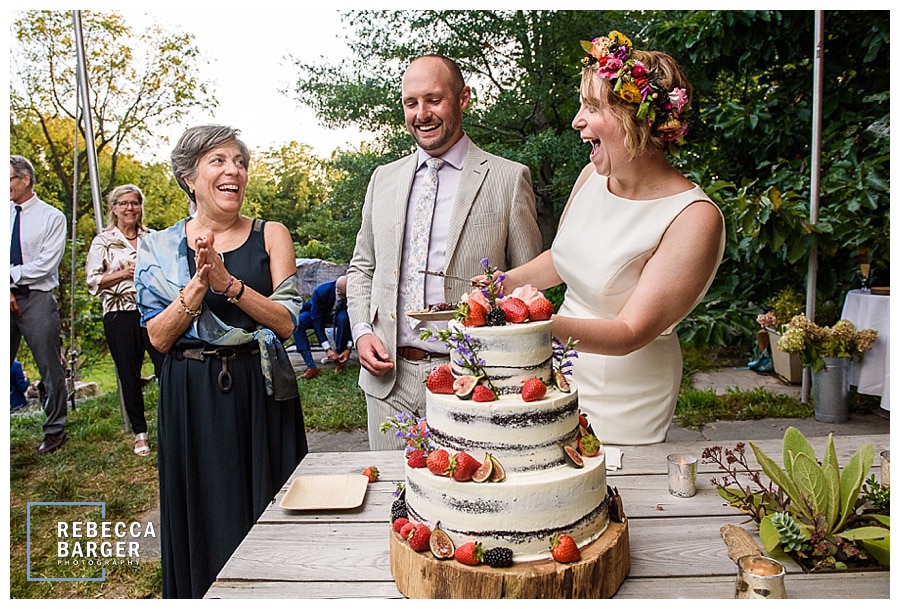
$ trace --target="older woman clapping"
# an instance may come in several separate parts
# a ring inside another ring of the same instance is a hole
[[[149,353],[158,377],[164,356],[150,344],[146,329],[141,327],[133,276],[139,242],[152,231],[143,226],[143,192],[132,183],[115,187],[108,195],[109,211],[109,222],[107,227],[93,239],[86,261],[86,281],[90,294],[102,297],[104,331],[116,371],[124,405],[134,437],[134,453],[142,457],[150,454],[142,388],[141,370],[145,351]]]
[[[281,341],[292,334],[302,304],[294,281],[295,259],[291,236],[283,225],[243,216],[241,210],[248,178],[249,151],[233,128],[211,125],[187,129],[171,154],[174,176],[196,206],[196,215],[148,237],[140,248],[135,276],[140,311],[153,345],[167,354],[161,374],[159,408],[159,465],[164,598],[202,597],[238,544],[306,453],[307,446],[296,380]]]

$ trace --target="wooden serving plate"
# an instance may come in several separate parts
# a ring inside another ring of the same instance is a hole
[[[581,549],[581,560],[574,563],[562,564],[550,559],[517,564],[508,568],[493,568],[487,565],[467,566],[452,559],[438,560],[429,552],[415,552],[390,528],[390,565],[398,590],[408,598],[512,598],[527,599],[610,598],[615,594],[630,570],[630,546],[626,519],[625,523],[610,522],[607,529],[600,538]]]

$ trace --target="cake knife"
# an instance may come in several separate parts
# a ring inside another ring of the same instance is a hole
[[[469,278],[463,278],[458,276],[448,275],[441,271],[420,270],[419,273],[465,282],[477,287],[483,287],[483,283],[475,281]]]

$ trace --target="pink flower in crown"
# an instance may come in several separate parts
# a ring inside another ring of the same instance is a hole
[[[515,288],[509,296],[517,298],[523,301],[526,305],[530,305],[533,301],[542,296],[541,292],[529,284]]]
[[[612,80],[617,78],[623,66],[622,60],[611,55],[607,55],[598,62],[598,76],[607,80]]]
[[[467,303],[473,301],[477,302],[483,306],[485,310],[489,310],[492,308],[484,294],[480,288],[476,288],[468,294],[463,295],[461,301]]]
[[[669,100],[673,105],[677,113],[681,113],[682,110],[687,103],[688,102],[687,93],[685,89],[677,87],[668,92]]]

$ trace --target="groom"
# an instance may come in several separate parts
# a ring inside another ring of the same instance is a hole
[[[425,328],[446,327],[446,322],[417,322],[403,313],[439,303],[455,303],[472,288],[467,282],[422,274],[427,270],[468,278],[484,273],[480,261],[486,257],[492,266],[507,270],[533,259],[541,250],[541,236],[537,226],[530,172],[526,166],[483,152],[462,132],[462,113],[469,105],[471,93],[456,62],[438,55],[426,55],[410,63],[403,77],[401,96],[406,126],[418,146],[416,153],[376,169],[371,177],[362,213],[362,222],[348,273],[348,308],[355,342],[362,368],[359,383],[366,395],[370,450],[402,448],[402,440],[378,430],[387,418],[399,415],[424,416],[425,393],[424,380],[433,368],[449,362],[446,345],[421,341],[418,334]]]

